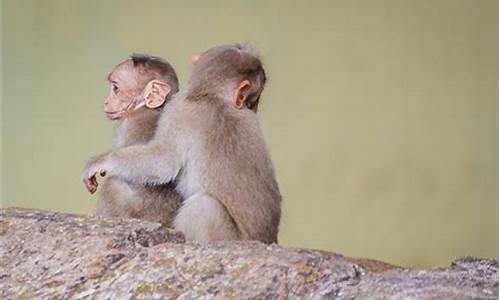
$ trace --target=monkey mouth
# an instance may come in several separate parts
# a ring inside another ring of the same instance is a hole
[[[115,120],[120,119],[121,115],[121,113],[120,112],[104,111],[108,119],[113,120]]]

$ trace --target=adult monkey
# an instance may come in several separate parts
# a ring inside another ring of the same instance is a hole
[[[152,139],[164,104],[169,101],[178,90],[178,79],[175,71],[171,65],[161,58],[142,54],[133,54],[130,58],[117,65],[108,76],[110,91],[104,103],[104,110],[109,119],[121,121],[115,132],[114,148],[118,148],[145,143]],[[170,226],[181,204],[181,197],[170,183],[152,186],[148,186],[123,180],[115,176],[109,176],[103,183],[96,206],[96,215],[110,217],[136,218],[160,223]]]
[[[195,63],[187,91],[179,93],[167,104],[161,116],[156,134],[148,144],[122,148],[88,163],[81,177],[90,192],[97,188],[96,175],[106,173],[140,184],[162,184],[176,180],[176,190],[186,199],[174,221],[174,228],[182,231],[188,239],[203,240],[240,239],[261,241],[267,243],[277,242],[277,237],[281,211],[281,198],[270,157],[262,135],[256,113],[266,78],[260,59],[246,46],[230,45],[215,47],[194,58]]]

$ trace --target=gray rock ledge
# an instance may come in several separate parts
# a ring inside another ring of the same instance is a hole
[[[378,261],[345,257],[341,255],[322,251],[287,248],[276,245],[267,245],[257,242],[227,242],[205,243],[185,242],[182,234],[171,229],[163,228],[158,224],[135,220],[103,219],[91,216],[57,213],[30,209],[9,208],[0,210],[0,299],[240,299],[498,299],[498,261],[467,257],[454,260],[449,267],[423,270],[402,268]]]

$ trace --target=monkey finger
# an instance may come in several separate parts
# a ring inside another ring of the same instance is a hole
[[[96,181],[95,183],[93,182],[89,187],[89,191],[92,195],[93,194],[97,191],[97,185]]]
[[[84,179],[84,184],[86,188],[89,192],[92,192],[92,184],[93,186],[92,182],[88,179]]]
[[[97,190],[97,182],[95,178],[95,176],[93,176],[89,178],[85,178],[84,177],[83,182],[88,191],[92,194]]]
[[[96,176],[94,176],[91,178],[92,184],[92,195],[97,189],[98,184]]]
[[[82,181],[85,187],[89,192],[90,190],[91,185],[89,181],[89,180],[84,178]]]

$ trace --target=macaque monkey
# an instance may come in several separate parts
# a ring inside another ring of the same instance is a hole
[[[128,59],[116,66],[108,76],[110,91],[104,103],[104,110],[109,119],[121,121],[115,132],[114,147],[118,148],[147,143],[151,140],[156,130],[159,117],[164,105],[178,90],[178,81],[176,73],[169,63],[158,57],[138,54],[134,54]],[[115,176],[108,176],[102,185],[96,207],[96,215],[110,217],[135,218],[161,223],[170,226],[181,204],[181,197],[174,189],[173,185],[166,182],[162,184],[147,186],[143,184],[123,180]]]
[[[267,80],[260,60],[247,46],[231,45],[212,48],[198,56],[193,57],[194,66],[187,90],[176,95],[164,108],[154,137],[150,142],[119,149],[89,162],[82,175],[83,182],[91,193],[97,188],[96,176],[105,173],[138,184],[156,185],[175,181],[177,191],[182,195],[184,202],[173,222],[174,228],[183,232],[187,239],[206,241],[217,240],[257,240],[267,243],[276,243],[281,212],[281,198],[271,159],[261,131],[256,113],[261,93]]]

